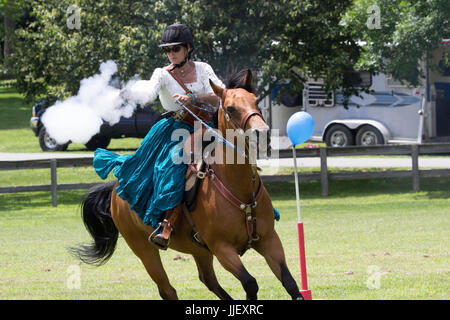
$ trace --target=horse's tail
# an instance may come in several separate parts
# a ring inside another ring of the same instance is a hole
[[[85,263],[99,266],[105,263],[110,259],[114,252],[116,247],[118,236],[118,231],[112,220],[110,209],[111,194],[117,181],[113,181],[91,188],[86,195],[81,205],[82,209],[82,216],[85,227],[93,238],[93,242],[88,245],[81,245],[69,248],[69,251]]]

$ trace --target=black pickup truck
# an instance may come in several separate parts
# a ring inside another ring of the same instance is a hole
[[[154,124],[161,119],[161,114],[153,108],[153,105],[147,105],[142,108],[138,107],[132,116],[127,118],[122,117],[119,122],[112,126],[105,122],[100,128],[100,132],[91,138],[85,145],[87,149],[93,151],[98,148],[106,148],[112,139],[131,137],[143,138]],[[39,139],[40,148],[44,151],[65,151],[70,142],[63,145],[57,144],[55,140],[50,137],[40,119],[47,107],[51,106],[56,102],[56,98],[46,98],[35,104],[32,109],[32,116],[30,120],[30,125],[32,130]]]

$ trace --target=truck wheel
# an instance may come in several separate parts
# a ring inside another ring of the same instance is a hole
[[[343,125],[337,124],[329,128],[326,134],[325,139],[327,146],[332,147],[342,147],[354,145],[354,137],[350,129]]]
[[[111,138],[109,137],[97,135],[95,135],[85,144],[86,148],[91,151],[95,151],[98,148],[106,148],[109,144],[111,140]]]
[[[358,131],[356,137],[356,141],[357,145],[366,146],[370,146],[375,145],[384,144],[384,140],[383,136],[379,130],[374,127],[370,125],[363,125]]]
[[[40,146],[43,151],[66,151],[69,143],[63,144],[62,145],[57,143],[54,139],[50,137],[45,128],[43,125],[38,134],[39,142]]]

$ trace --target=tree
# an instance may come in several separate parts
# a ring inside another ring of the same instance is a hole
[[[130,23],[134,20],[138,23],[140,17],[146,12],[140,8],[150,1],[117,1],[105,0],[101,1],[87,0],[76,1],[62,0],[50,0],[46,1],[33,1],[31,14],[33,21],[23,28],[16,32],[18,39],[16,46],[16,52],[13,60],[18,89],[25,94],[28,100],[35,100],[44,95],[58,96],[63,99],[75,94],[79,87],[80,80],[97,73],[101,62],[111,59],[119,63],[119,74],[122,79],[128,78],[138,72],[147,76],[157,59],[147,57],[152,56],[152,51],[147,50],[150,42],[155,41],[154,32],[147,33],[139,27]],[[149,65],[144,63],[150,61]]]
[[[13,35],[16,28],[17,22],[26,15],[28,2],[24,1],[4,0],[0,0],[0,17],[2,21],[2,24],[0,28],[0,37],[3,41],[3,47],[2,53],[4,66],[6,67],[7,60],[12,53],[13,41]]]
[[[343,17],[342,24],[351,33],[353,38],[359,40],[364,44],[361,56],[356,64],[356,68],[374,71],[382,71],[392,75],[395,79],[403,80],[414,86],[418,85],[425,71],[420,63],[423,59],[430,60],[432,51],[438,47],[441,40],[450,36],[450,2],[445,0],[357,0]]]
[[[63,98],[73,95],[77,92],[80,80],[96,73],[101,62],[111,59],[118,63],[120,79],[127,80],[135,74],[147,79],[155,67],[166,64],[167,60],[157,45],[166,26],[173,23],[185,23],[192,28],[195,36],[194,58],[209,62],[219,75],[225,75],[230,69],[248,67],[257,72],[259,92],[263,95],[267,94],[278,81],[293,77],[290,68],[298,67],[300,71],[324,78],[330,88],[344,87],[347,93],[351,88],[346,76],[353,63],[359,59],[360,49],[352,38],[349,30],[339,24],[343,14],[353,1],[311,0],[290,1],[226,0],[165,1],[151,0],[138,1],[126,0],[49,0],[32,2],[32,22],[16,32],[18,39],[14,61],[14,68],[19,89],[31,101],[42,95],[58,95]],[[301,89],[301,80],[293,81],[294,85]]]
[[[342,1],[325,0],[317,1],[312,0],[294,1],[283,0],[272,2],[269,7],[270,17],[267,22],[268,33],[272,36],[273,41],[267,52],[268,56],[262,68],[264,83],[268,84],[273,83],[274,78],[279,80],[288,77],[292,78],[291,86],[299,92],[308,76],[323,79],[328,90],[342,89],[343,93],[347,97],[351,94],[356,92],[352,85],[352,66],[359,59],[360,48],[352,37],[350,31],[346,29],[339,23],[343,15],[353,2],[348,0]],[[293,67],[297,67],[299,72],[303,75],[300,79],[293,77],[290,71]]]

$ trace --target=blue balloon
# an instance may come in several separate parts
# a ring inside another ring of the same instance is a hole
[[[293,114],[289,119],[286,126],[287,133],[291,141],[294,146],[298,145],[308,140],[311,136],[313,132],[314,126],[314,120],[311,115],[306,112],[300,111]]]

